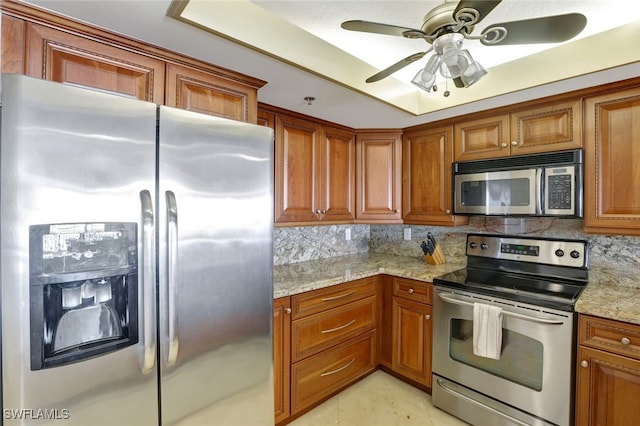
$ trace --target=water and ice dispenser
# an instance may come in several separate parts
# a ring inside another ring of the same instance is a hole
[[[135,223],[85,223],[81,224],[51,224],[30,226],[30,287],[31,369],[36,370],[57,366],[108,353],[138,343],[138,307],[137,228]]]

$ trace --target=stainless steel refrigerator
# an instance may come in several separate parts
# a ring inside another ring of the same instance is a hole
[[[157,105],[102,92],[7,74],[2,76],[2,112],[0,150],[0,264],[2,324],[2,415],[5,424],[45,424],[47,419],[59,424],[92,425],[273,425],[272,302],[273,164],[273,135],[271,129]]]

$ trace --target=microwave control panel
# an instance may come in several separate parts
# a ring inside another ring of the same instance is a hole
[[[574,166],[567,166],[563,167],[545,168],[545,211],[549,214],[562,214],[566,212],[573,213],[575,202],[575,192],[574,187],[575,183],[575,170]]]

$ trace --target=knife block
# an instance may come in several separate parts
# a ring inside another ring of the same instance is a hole
[[[437,265],[446,263],[446,259],[443,251],[439,243],[436,243],[433,255],[424,255],[425,261],[429,264],[433,265]]]

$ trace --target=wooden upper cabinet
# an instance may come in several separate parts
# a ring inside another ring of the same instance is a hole
[[[451,182],[453,147],[453,126],[445,126],[436,128],[410,131],[403,134],[403,147],[402,151],[403,165],[403,182],[402,186],[403,198],[403,217],[404,223],[441,225],[455,225],[468,223],[468,217],[452,215],[452,195]]]
[[[353,221],[355,217],[355,191],[354,187],[355,171],[355,137],[353,132],[338,129],[323,127],[322,161],[319,175],[321,180],[320,184],[321,198],[319,202],[322,206],[322,221]]]
[[[377,132],[359,132],[356,137],[356,220],[366,222],[401,223],[401,178],[402,156],[401,131],[379,131]]]
[[[585,98],[585,189],[584,224],[586,232],[632,235],[640,235],[640,87],[587,98]]]
[[[476,119],[455,124],[455,152],[454,161],[463,161],[546,152],[582,148],[582,117],[581,102],[578,98],[571,100],[551,103],[510,113]]]
[[[314,223],[318,222],[353,223],[355,216],[355,189],[354,185],[355,173],[355,136],[352,130],[330,125],[292,113],[288,115],[274,107],[275,111],[261,109],[259,113],[259,123],[268,126],[273,117],[275,124],[275,223]]]
[[[454,125],[455,161],[464,161],[505,156],[509,156],[509,118],[508,114],[504,114],[494,117],[484,118],[458,123]]]
[[[547,105],[510,114],[511,121],[510,126],[510,147],[512,155],[530,154],[544,152],[577,149],[582,147],[582,106],[581,98],[564,102]]]
[[[166,105],[197,112],[245,122],[257,123],[257,87],[251,87],[246,84],[237,82],[223,76],[180,65],[169,63],[167,67],[166,98]]]
[[[102,90],[160,104],[164,103],[164,87],[165,65],[163,61],[127,50],[108,45],[59,30],[27,22],[26,53],[25,74],[37,78]]]
[[[317,175],[320,150],[319,145],[321,141],[321,129],[319,125],[305,120],[277,115],[276,119],[275,192],[275,222],[315,222],[320,220],[320,207],[317,199],[319,191],[317,186],[319,179]]]

